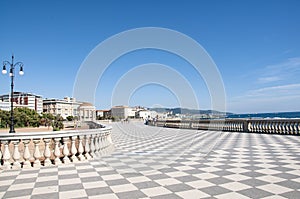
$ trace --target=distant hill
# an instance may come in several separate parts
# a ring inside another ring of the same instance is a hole
[[[174,114],[187,114],[191,115],[206,114],[226,114],[223,112],[212,110],[199,110],[195,109],[181,108],[149,108],[149,110],[155,111],[159,113],[168,112],[172,112]],[[227,115],[233,113],[226,113]]]

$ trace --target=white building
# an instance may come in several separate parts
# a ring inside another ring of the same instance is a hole
[[[41,96],[30,93],[20,92],[14,92],[12,99],[11,98],[11,97],[9,94],[3,95],[0,96],[0,109],[10,111],[10,104],[11,100],[13,100],[13,104],[14,108],[19,107],[26,107],[30,109],[34,110],[39,114],[43,112],[43,100]]]
[[[43,102],[43,112],[51,113],[51,114],[55,115],[59,115],[63,117],[65,119],[69,116],[79,116],[78,113],[78,109],[81,104],[80,102],[76,102],[76,100],[75,98],[65,97],[63,100],[59,99],[44,99]]]
[[[83,102],[78,108],[78,115],[80,120],[83,121],[92,121],[96,120],[96,110],[95,105],[94,107],[91,103],[85,102]]]
[[[136,118],[141,118],[145,119],[152,118],[150,119],[158,117],[158,113],[155,111],[145,110],[141,110],[137,112],[136,113]]]
[[[115,117],[117,119],[134,118],[135,116],[135,109],[127,106],[115,106],[111,108],[111,113],[112,117]]]

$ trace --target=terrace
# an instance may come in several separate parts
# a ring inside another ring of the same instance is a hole
[[[113,123],[111,128],[105,128],[54,133],[49,132],[34,134],[18,134],[1,136],[2,158],[2,170],[0,170],[0,197],[5,198],[135,198],[272,198],[300,198],[300,143],[299,136],[270,133],[233,132],[229,129],[208,128],[203,130],[185,128],[167,128],[156,126],[146,126],[139,122]],[[293,131],[300,126],[293,121],[291,124]],[[34,147],[30,148],[30,144],[26,147],[28,143],[32,143]]]

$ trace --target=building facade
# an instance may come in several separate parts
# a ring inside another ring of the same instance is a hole
[[[111,108],[111,113],[112,117],[116,118],[117,119],[124,119],[128,118],[135,117],[135,110],[134,112],[133,108],[126,106],[115,106]]]
[[[50,113],[54,115],[58,115],[62,116],[65,120],[68,116],[78,117],[78,109],[81,104],[80,102],[77,102],[75,98],[66,97],[63,99],[44,99],[43,102],[43,112]]]
[[[96,110],[95,106],[94,106],[90,103],[86,102],[82,102],[80,106],[79,105],[78,110],[79,120],[82,121],[92,121],[96,120]]]
[[[12,99],[11,97],[9,94],[1,95],[0,98],[0,109],[10,111],[10,105],[11,99],[13,102],[14,108],[19,107],[26,107],[30,109],[34,110],[39,114],[43,112],[43,101],[42,96],[24,92],[15,92],[14,91]]]
[[[111,118],[111,110],[96,110],[96,117],[99,118],[106,119]]]

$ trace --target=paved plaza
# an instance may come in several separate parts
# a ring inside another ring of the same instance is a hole
[[[17,170],[0,171],[0,198],[126,198],[130,199],[139,198],[164,198],[168,199],[187,198],[300,198],[300,136],[294,136],[257,134],[178,129],[174,129],[146,126],[138,122],[129,123],[113,123],[113,139],[116,149],[113,155],[79,163],[57,166]]]

